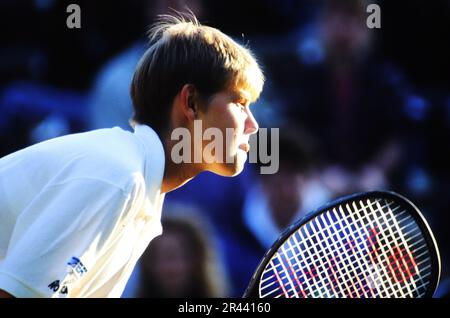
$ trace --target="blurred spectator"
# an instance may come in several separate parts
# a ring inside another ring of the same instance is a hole
[[[31,144],[67,134],[81,131],[86,129],[86,96],[81,92],[52,87],[47,85],[18,81],[10,84],[0,91],[0,157],[27,146]]]
[[[335,198],[357,192],[388,189],[391,189],[392,185],[391,181],[399,166],[404,155],[401,142],[396,138],[390,138],[376,156],[367,161],[357,168],[350,169],[344,165],[336,164],[330,164],[323,167],[320,174],[320,178],[325,186],[331,191],[333,199]]]
[[[163,235],[153,240],[139,261],[140,270],[137,297],[168,298],[199,298],[222,297],[227,297],[226,274],[223,270],[217,254],[216,240],[207,224],[202,216],[190,206],[172,203],[164,207],[162,222]]]
[[[404,136],[405,124],[402,112],[403,90],[404,86],[392,79],[401,74],[392,64],[388,65],[380,58],[376,36],[380,32],[367,28],[366,23],[368,2],[355,0],[343,1],[331,0],[317,3],[316,12],[306,24],[303,20],[301,28],[290,37],[286,37],[286,45],[296,49],[280,51],[280,54],[270,54],[266,56],[268,78],[272,79],[276,86],[275,90],[282,98],[282,103],[288,105],[286,112],[287,116],[315,136],[318,142],[323,165],[318,177],[330,192],[332,198],[361,191],[389,189],[405,155]],[[285,63],[278,63],[281,58]]]
[[[278,92],[289,106],[288,117],[296,119],[297,123],[316,135],[321,145],[322,153],[329,163],[341,165],[348,169],[359,169],[380,154],[389,139],[399,134],[401,121],[399,96],[395,90],[384,78],[383,68],[375,54],[374,31],[367,28],[365,21],[366,17],[365,2],[356,0],[342,1],[325,1],[319,8],[315,19],[309,26],[309,35],[302,38],[297,38],[299,50],[285,51],[280,55],[269,56],[265,59],[269,77],[276,83]],[[301,50],[314,51],[308,54]],[[278,63],[282,58],[284,63]]]
[[[132,115],[132,108],[131,99],[129,91],[131,80],[134,70],[139,59],[142,55],[145,49],[144,43],[137,43],[122,53],[106,64],[104,68],[100,71],[95,80],[93,89],[91,92],[88,113],[90,129],[106,128],[118,126],[126,130],[132,130],[129,121]]]

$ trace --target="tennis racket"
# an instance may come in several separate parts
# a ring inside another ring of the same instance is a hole
[[[256,270],[243,297],[266,298],[407,298],[432,297],[439,281],[440,271],[440,259],[437,244],[426,221],[418,209],[407,199],[395,193],[378,191],[355,194],[336,200],[315,211],[288,228],[267,252]]]

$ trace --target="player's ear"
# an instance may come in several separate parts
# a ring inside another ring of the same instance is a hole
[[[186,118],[193,121],[197,118],[199,106],[198,103],[197,93],[194,85],[190,84],[184,84],[180,92],[180,97],[181,105],[180,105],[182,112]]]

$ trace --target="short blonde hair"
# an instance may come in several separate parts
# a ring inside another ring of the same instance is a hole
[[[249,49],[237,43],[232,39],[217,29],[207,26],[201,25],[193,14],[179,14],[178,16],[166,15],[160,16],[160,20],[151,28],[149,33],[150,45],[138,64],[133,77],[131,87],[131,93],[134,109],[133,121],[150,125],[160,134],[165,132],[169,124],[170,108],[175,97],[185,84],[193,84],[195,88],[204,101],[208,100],[212,95],[224,89],[231,88],[241,88],[247,90],[251,95],[251,101],[255,101],[261,93],[264,81],[264,76],[256,60]]]

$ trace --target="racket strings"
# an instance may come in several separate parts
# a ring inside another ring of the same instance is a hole
[[[281,271],[276,268],[276,266],[282,266],[280,265],[274,265],[272,261],[271,264],[272,268],[273,267],[275,273],[278,275],[277,271],[278,272],[282,272],[284,271],[282,269]],[[304,272],[302,267],[300,267],[299,270],[303,276],[308,276],[308,274]],[[342,281],[341,284],[337,286],[341,287],[350,281],[350,277],[347,281]],[[267,293],[268,294],[261,295],[261,297],[266,297],[270,294],[274,292],[276,290],[272,290]],[[267,288],[274,284],[276,282],[273,282],[266,285],[261,289],[263,289]],[[262,280],[263,283],[273,277],[274,276],[269,276]],[[280,276],[276,279],[280,282],[287,277],[280,277]],[[283,294],[288,295],[291,290],[292,292],[292,289],[288,290],[285,290]],[[336,269],[341,273],[338,273],[342,276],[344,276],[339,267]],[[326,270],[330,269],[322,265],[322,269]],[[306,291],[310,290],[313,288],[308,288],[304,290]],[[295,257],[291,257],[290,260],[288,257],[287,261],[293,260],[291,259]],[[420,255],[427,254],[426,250],[425,252]],[[350,263],[350,265],[354,265],[356,263]],[[308,279],[304,281],[308,284]],[[297,279],[297,283],[299,286],[298,277]],[[347,294],[349,294],[348,291],[348,285],[347,288]],[[303,289],[301,290],[303,295],[304,293]],[[340,293],[344,296],[345,296],[345,293]],[[294,274],[298,274],[297,270]],[[420,233],[415,235],[417,236],[421,234]],[[367,285],[362,286],[366,288]],[[423,244],[422,248],[426,246],[424,245]],[[429,264],[428,267],[432,267]],[[278,295],[282,297],[282,294]],[[284,270],[285,273],[287,271],[285,270]],[[367,269],[367,266],[366,268],[363,269]],[[307,260],[307,258],[304,259]],[[422,261],[423,262],[427,260]],[[420,263],[417,264],[420,265]],[[283,285],[282,282],[281,285]],[[327,254],[330,255],[332,254]],[[291,272],[292,274],[292,269]],[[327,284],[322,284],[325,285]],[[364,295],[367,296],[369,295]]]
[[[368,214],[366,209],[364,205],[362,205],[362,209],[364,209],[366,213],[368,222],[372,230],[373,228],[372,234],[374,234],[375,242],[373,242],[373,235],[369,236],[368,232],[365,225],[359,226],[359,230],[365,231],[365,234],[369,237],[370,245],[370,253],[368,254],[371,258],[372,264],[368,263],[367,258],[362,258],[366,261],[363,267],[360,265],[363,270],[362,273],[364,273],[364,278],[367,283],[362,289],[364,292],[366,286],[367,288],[371,281],[365,274],[367,270],[371,265],[375,268],[379,269],[383,272],[377,271],[376,276],[380,276],[384,279],[381,280],[376,280],[371,284],[375,283],[377,284],[389,281],[385,279],[388,275],[385,271],[385,267],[377,267],[376,263],[378,263],[378,252],[381,252],[381,254],[386,260],[387,258],[384,248],[380,248],[379,246],[374,249],[373,247],[377,245],[379,240],[378,236],[381,233],[386,233],[383,231],[377,232],[377,228],[383,229],[383,225],[389,223],[389,221],[385,219],[383,221],[384,224],[380,224],[380,222],[373,223],[371,217],[370,219],[371,214]],[[344,219],[338,218],[339,225],[349,227],[348,219]],[[355,220],[353,216],[354,214],[351,210],[347,204],[347,208],[350,212],[349,215],[353,223]],[[342,206],[340,206],[339,211],[341,215],[345,215]],[[357,297],[361,297],[362,295],[358,293],[355,289],[354,285],[352,285]],[[353,239],[352,232],[348,232],[349,236],[345,239]],[[352,268],[349,266],[354,264],[349,264],[346,268],[350,267],[350,271],[349,275],[353,274],[352,273]],[[359,275],[355,275],[358,279],[359,286],[361,286]],[[388,234],[392,238],[397,233],[391,233]],[[349,258],[348,249],[343,249],[347,253],[346,257]],[[382,289],[386,290],[387,285],[384,285]],[[393,290],[395,290],[392,283],[390,287]],[[354,211],[358,211],[357,207],[354,206]],[[374,289],[369,288],[368,292],[370,292]],[[389,226],[385,226],[385,228],[389,228]],[[357,256],[356,259],[360,259]],[[373,255],[375,252],[375,257]],[[366,297],[368,295],[363,295]]]
[[[406,282],[404,286],[408,292],[408,295],[403,294],[404,288],[397,290],[397,296],[407,297],[406,296],[414,297],[413,293],[418,287],[413,276],[420,281],[420,287],[425,289],[423,279],[412,253],[416,253],[418,249],[426,248],[427,246],[416,223],[413,219],[402,228],[400,224],[404,221],[408,221],[413,218],[407,215],[402,220],[398,214],[396,218],[391,208],[387,208],[387,213],[381,213],[381,217],[385,224],[392,224],[394,227],[386,226],[383,232],[385,235],[384,239],[386,244],[379,249],[383,252],[384,258],[386,262],[381,268],[386,270],[387,267],[394,275],[401,274],[400,282]],[[423,244],[414,251],[411,250],[413,246],[419,242]],[[377,211],[384,211],[380,205],[379,201],[376,201]],[[368,206],[372,213],[372,215],[376,213],[374,206],[369,204]],[[394,249],[391,244],[387,245],[388,239],[393,239],[395,246]],[[388,257],[385,252],[389,251],[392,255],[393,250],[395,258]],[[389,282],[392,290],[395,290],[395,287],[389,279],[382,280]],[[372,219],[382,228],[378,218]],[[417,238],[416,242],[411,244],[407,243]],[[408,226],[412,226],[410,230],[404,231]],[[368,208],[361,204],[362,208],[366,210]],[[355,202],[352,206],[356,209]],[[427,248],[424,254],[428,254]],[[398,288],[401,284],[396,285]],[[417,234],[411,235],[415,232]],[[402,265],[404,270],[401,269]],[[386,236],[386,230],[388,233]],[[395,255],[397,253],[400,255]]]
[[[393,296],[413,297],[412,290],[407,286],[394,286],[390,280],[387,268],[390,264],[390,259],[386,252],[387,242],[391,239],[399,246],[403,245],[400,254],[404,251],[412,261],[412,254],[408,247],[408,242],[421,234],[409,235],[418,229],[413,227],[405,234],[410,237],[406,239],[402,231],[410,225],[399,226],[411,217],[407,216],[398,222],[393,214],[400,206],[391,209],[392,202],[388,203],[382,207],[378,200],[368,204],[368,208],[361,202],[360,210],[353,201],[353,212],[347,204],[347,208],[351,212],[347,216],[340,205],[339,210],[328,211],[294,233],[287,242],[288,248],[282,247],[281,252],[271,259],[269,271],[276,273],[278,285],[282,287],[282,293],[276,296],[290,297],[290,291],[296,297],[306,297],[307,292],[313,296],[331,296],[336,295],[346,297],[367,297],[376,296],[387,297]],[[384,259],[377,256],[378,261],[385,264],[379,268],[375,267],[376,275],[375,279],[366,272],[374,270],[374,258],[370,264],[367,255],[373,256],[371,252],[366,253],[374,244],[367,245],[359,235],[360,234],[372,243],[374,234],[368,232],[367,225],[371,225],[373,229],[382,229],[377,235],[376,241],[385,241],[384,245],[378,246],[376,250],[380,252]],[[299,269],[295,269],[291,262],[292,258],[296,264],[307,264],[308,259],[313,261],[315,273],[311,274],[310,270],[298,265]],[[275,275],[268,276],[263,274],[264,279],[260,283],[260,294],[265,289],[271,287],[275,282],[264,283]],[[388,282],[390,286],[383,285],[379,293],[370,285],[383,283]],[[344,254],[339,264],[336,263],[338,249]],[[328,260],[330,255],[334,256],[331,263],[325,263],[322,259],[325,255]],[[268,296],[281,288],[276,287],[260,297]],[[410,279],[413,275],[401,273],[403,281]],[[356,249],[348,249],[348,244],[358,244]],[[285,289],[283,279],[288,280],[289,289]],[[422,288],[427,285],[420,276]],[[319,255],[318,259],[311,259],[314,254]],[[331,268],[333,281],[329,281]],[[394,223],[395,232],[389,228]],[[403,264],[407,270],[411,264]],[[304,278],[299,280],[298,276],[299,272]],[[400,255],[401,262],[404,262],[404,256]],[[356,284],[351,278],[356,275]],[[317,284],[309,282],[313,280],[318,280]],[[396,215],[400,216],[406,211],[402,211]],[[329,245],[333,245],[335,251],[331,250]],[[391,274],[397,269],[390,268]],[[306,249],[306,257],[301,249]],[[388,209],[387,213],[383,213],[386,206]],[[356,232],[358,234],[357,238],[352,234]],[[276,267],[281,264],[281,271]],[[419,273],[418,269],[414,268],[415,273]],[[327,237],[331,244],[327,245]],[[411,247],[419,243],[417,240]],[[327,287],[331,287],[332,295]],[[424,245],[415,250],[423,249]],[[297,240],[298,235],[302,244]],[[325,254],[320,250],[325,249]],[[380,240],[379,234],[383,234]],[[419,263],[412,265],[417,267]],[[380,275],[379,270],[384,271]],[[390,215],[388,219],[385,214]],[[289,257],[289,253],[294,255]],[[427,255],[426,251],[422,254]],[[349,262],[353,257],[353,261]]]
[[[361,296],[366,296],[367,298],[368,295],[364,293],[364,295],[358,295]],[[363,277],[366,279],[367,279],[367,276]],[[349,293],[351,297],[351,295],[353,294]],[[361,281],[358,282],[361,284]],[[322,266],[323,268],[323,263]],[[360,263],[359,266],[361,265]],[[353,288],[354,290],[354,285]]]
[[[390,209],[388,209],[388,214],[393,222],[394,228],[387,226],[386,229],[389,234],[386,235],[393,239],[396,247],[400,248],[402,243],[403,247],[400,251],[405,250],[406,253],[411,261],[414,259],[405,240],[405,235],[401,231],[399,227],[398,223],[395,217]],[[398,270],[401,276],[401,281],[408,281],[408,278],[402,270]],[[405,286],[410,297],[413,297],[412,290],[411,292],[410,284],[406,283]],[[395,269],[392,267],[391,262],[388,261],[387,264],[390,271],[395,273]],[[390,221],[388,221],[385,213],[381,213],[381,216],[386,224]],[[408,273],[409,277],[412,277],[410,269],[409,264],[406,264],[406,270]],[[387,279],[382,281],[388,281],[392,290],[394,290],[395,287],[391,280]],[[379,250],[381,250],[386,260],[386,256],[386,247]],[[376,213],[372,205],[368,205],[372,213]],[[415,272],[418,272],[417,265],[413,264]],[[377,200],[376,204],[378,209],[382,209]],[[411,280],[413,287],[416,288],[415,284],[415,280]],[[402,263],[405,257],[401,256]],[[404,297],[408,295],[399,293]],[[386,270],[386,266],[382,266]],[[379,220],[376,217],[375,221]],[[403,289],[400,290],[403,291]]]
[[[333,274],[334,279],[330,284],[334,292],[335,290],[334,285],[345,287],[345,292],[341,287],[339,293],[342,295],[348,295],[352,298],[354,293],[360,296],[357,292],[357,288],[351,279],[351,267],[356,263],[357,268],[364,268],[362,263],[365,256],[361,254],[361,248],[353,249],[353,242],[359,241],[349,232],[345,239],[344,247],[339,240],[332,240],[333,247],[344,252],[344,259],[354,259],[353,263],[347,264],[350,266],[335,266],[339,269],[341,269],[340,273],[340,277],[348,277],[348,279],[340,284],[336,284],[337,280],[337,276]],[[364,286],[361,289],[364,297],[369,297],[371,293],[370,289],[363,288],[368,284],[362,283],[360,275],[356,275],[357,282],[358,286]],[[350,223],[345,224],[344,221],[339,218],[337,220],[339,225],[343,230],[342,232],[344,235],[351,225]],[[326,236],[326,228],[317,228],[317,224],[313,224],[320,233]],[[363,270],[362,272],[364,276],[363,278],[365,282],[369,282],[369,278]],[[372,240],[374,235],[372,234],[365,233],[367,236],[367,240]],[[329,251],[329,247],[322,241],[322,247],[324,247],[326,251]],[[333,266],[335,262],[336,255],[331,264]],[[349,255],[351,249],[352,254],[354,253],[357,255]],[[360,247],[362,242],[357,245]],[[351,286],[347,285],[350,281]],[[337,213],[335,209],[333,213]],[[350,249],[348,246],[352,245]]]
[[[366,296],[366,297],[369,295],[365,294],[363,295],[356,295],[359,296]],[[354,287],[353,285],[353,289],[356,289]],[[351,295],[353,294],[349,293],[351,297]],[[361,283],[360,280],[359,283]],[[366,276],[365,278],[367,278]],[[322,264],[322,266],[323,266],[323,265]]]
[[[340,290],[341,295],[348,295],[352,298],[355,293],[357,297],[363,296],[368,298],[371,294],[371,290],[364,287],[369,284],[370,278],[366,275],[366,271],[362,271],[363,277],[356,275],[357,283],[358,286],[364,286],[361,289],[362,295],[358,293],[358,289],[354,283],[350,278],[352,275],[352,266],[358,268],[363,268],[367,271],[367,266],[364,268],[362,263],[365,256],[360,253],[362,253],[361,248],[354,249],[354,242],[358,242],[358,239],[354,237],[349,229],[353,230],[355,229],[351,229],[352,223],[347,222],[348,220],[338,217],[337,220],[339,227],[343,229],[342,234],[344,234],[345,240],[344,246],[342,246],[342,242],[338,240],[332,240],[334,249],[336,248],[344,253],[344,262],[349,259],[354,261],[346,266],[337,266],[338,269],[342,268],[340,276],[349,278],[341,284],[336,284],[337,280],[336,274],[334,275],[335,279],[331,281],[331,287],[343,285],[345,288],[345,293],[341,287]],[[320,233],[326,236],[326,227],[317,228],[317,223],[312,223]],[[365,234],[368,240],[372,241],[373,236],[377,234],[376,231],[374,234],[362,233],[363,237]],[[329,249],[322,240],[322,246],[329,252]],[[334,265],[336,257],[335,257],[331,265]],[[336,210],[333,210],[334,214],[338,214]],[[361,243],[359,243],[357,247],[361,247]],[[366,284],[361,281],[361,277],[363,280]],[[345,216],[341,209],[341,213]],[[352,245],[349,249],[348,245]],[[347,285],[349,281],[351,285]],[[350,213],[349,217],[351,217]]]
[[[321,234],[325,234],[325,236],[330,235],[324,232],[320,233],[319,231],[323,231],[320,229],[309,237],[312,238],[315,236],[319,236]],[[306,261],[312,260],[313,255],[314,254],[310,253],[311,256],[305,257],[303,255],[303,259]],[[334,233],[339,234],[340,234],[347,228],[343,226],[342,225],[341,229]],[[297,247],[301,244],[297,241],[295,241],[295,243],[292,248],[299,248]],[[309,247],[308,249],[306,242],[303,248],[303,249],[307,249],[309,253],[310,252]],[[351,242],[347,241],[344,245],[344,247],[348,247],[346,246]],[[327,254],[325,253],[326,254],[320,256],[330,256],[331,254],[332,253]],[[295,239],[296,240],[296,237],[292,235],[291,240]],[[289,260],[293,258],[294,257],[299,256],[294,254],[294,256],[289,259]],[[328,249],[328,246],[324,245],[325,248]],[[323,239],[319,237],[319,238],[322,242]],[[330,240],[334,243],[336,241]],[[300,248],[299,253],[301,253],[301,249]],[[336,250],[337,250],[336,246],[334,246]],[[326,231],[326,229],[322,229],[324,230]],[[322,254],[324,254],[323,253],[319,253]],[[298,258],[297,261],[299,261]],[[288,251],[289,253],[289,248]]]

